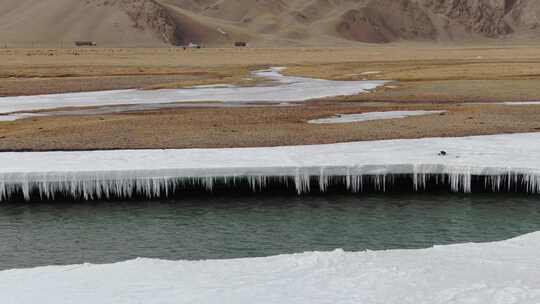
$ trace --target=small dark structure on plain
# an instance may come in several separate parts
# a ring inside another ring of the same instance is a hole
[[[238,41],[234,43],[234,46],[237,47],[247,47],[248,45],[248,43],[246,42],[240,41]]]
[[[195,43],[191,42],[187,45],[182,46],[184,50],[189,49],[200,49],[203,47],[199,44],[197,44]]]
[[[93,47],[97,46],[97,43],[92,41],[75,41],[75,45],[79,47],[85,46],[89,46]]]

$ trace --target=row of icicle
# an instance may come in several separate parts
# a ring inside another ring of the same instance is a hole
[[[128,178],[122,179],[118,177],[108,179],[100,177],[66,181],[29,180],[21,182],[11,182],[5,178],[0,180],[0,201],[7,201],[16,196],[22,196],[25,200],[38,199],[54,200],[56,196],[62,195],[76,199],[92,200],[118,198],[130,198],[134,196],[140,196],[150,198],[159,198],[172,196],[183,189],[195,189],[212,192],[217,185],[233,188],[242,185],[248,185],[252,191],[256,192],[270,189],[274,185],[279,185],[293,189],[299,194],[308,193],[312,191],[326,192],[330,185],[340,185],[352,192],[359,193],[367,189],[383,192],[392,189],[398,179],[410,181],[413,191],[426,191],[430,184],[447,185],[450,191],[468,193],[472,191],[473,180],[474,176],[470,174],[460,173],[432,174],[421,173],[411,174],[350,175],[341,176],[330,176],[322,173],[317,176],[302,174],[294,176],[274,176],[192,177],[173,178],[169,177]],[[484,190],[493,192],[508,191],[517,188],[522,189],[528,193],[540,193],[540,175],[534,174],[524,174],[504,173],[506,174],[481,176]]]

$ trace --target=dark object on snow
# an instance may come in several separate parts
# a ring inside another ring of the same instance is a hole
[[[446,156],[447,154],[447,152],[445,151],[439,151],[441,152],[437,155],[442,156]]]
[[[75,45],[80,47],[84,46],[88,46],[93,47],[97,46],[97,43],[93,41],[75,41]]]

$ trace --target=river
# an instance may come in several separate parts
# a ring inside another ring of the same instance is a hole
[[[295,196],[286,194],[254,194],[202,195],[170,200],[97,202],[0,203],[0,270],[56,264],[107,263],[142,257],[170,259],[218,259],[263,256],[310,251],[325,251],[341,248],[350,251],[429,247],[438,244],[503,240],[540,229],[540,196],[508,194],[452,194],[444,192],[440,193],[398,194],[372,194],[368,195],[336,194]]]

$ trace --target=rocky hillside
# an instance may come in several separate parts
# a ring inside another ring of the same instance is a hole
[[[142,46],[177,45],[193,42],[211,45],[227,45],[236,40],[247,41],[254,45],[348,45],[355,42],[384,43],[406,40],[421,41],[462,41],[484,39],[530,39],[540,36],[540,1],[536,0],[1,0],[0,5],[0,44],[22,45],[26,44],[51,45],[71,42],[75,40],[90,40],[106,46]]]

